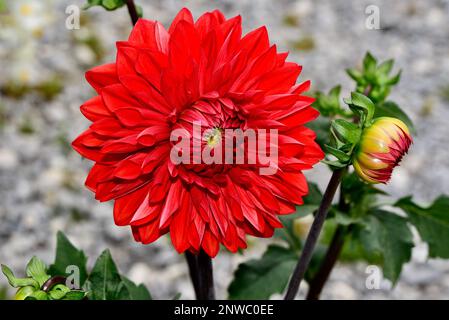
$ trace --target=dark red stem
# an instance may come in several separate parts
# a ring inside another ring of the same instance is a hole
[[[134,26],[137,22],[139,18],[134,0],[126,0],[126,4],[128,9],[129,14],[131,18],[132,23]]]
[[[315,247],[323,225],[326,218],[333,199],[342,177],[344,169],[336,169],[333,173],[328,185],[326,189],[310,230],[300,257],[290,280],[287,292],[283,300],[293,300],[297,294],[302,280],[310,262]]]

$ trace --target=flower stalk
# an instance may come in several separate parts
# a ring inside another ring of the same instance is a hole
[[[202,250],[196,255],[188,251],[185,254],[187,262],[189,269],[189,273],[195,293],[197,300],[215,300],[215,294],[213,278],[213,274],[212,261],[210,257]]]
[[[308,267],[310,262],[322,228],[337,189],[341,181],[344,169],[336,169],[333,173],[327,187],[320,205],[315,216],[314,220],[307,238],[301,255],[295,268],[289,283],[287,292],[283,300],[293,300],[299,291],[300,284]]]
[[[129,14],[131,18],[132,23],[134,26],[137,22],[139,18],[134,0],[126,0],[126,3]]]

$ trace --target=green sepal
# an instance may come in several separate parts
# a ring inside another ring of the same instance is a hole
[[[325,145],[325,151],[329,154],[330,154],[334,156],[342,163],[347,163],[350,159],[351,157],[340,149],[337,149],[328,145]]]
[[[36,291],[36,288],[32,286],[23,286],[25,287],[20,287],[17,291],[14,297],[15,300],[25,300],[25,299]]]
[[[337,138],[345,143],[356,144],[359,142],[361,133],[361,129],[355,124],[351,122],[347,121],[343,119],[336,119],[331,122],[331,128],[335,133]]]
[[[33,256],[31,260],[29,262],[26,267],[26,275],[30,277],[37,281],[40,287],[50,278],[50,274],[49,276],[46,271],[47,268],[44,262],[36,257],[37,256]]]
[[[49,296],[48,293],[42,290],[37,290],[32,294],[25,298],[25,300],[49,300]]]
[[[5,265],[1,265],[2,271],[3,273],[6,277],[8,281],[11,286],[16,288],[20,287],[31,286],[37,289],[39,288],[39,283],[35,280],[32,278],[16,278],[13,273],[11,269],[10,269]]]
[[[354,112],[359,113],[363,116],[363,125],[369,125],[374,115],[375,110],[375,106],[373,102],[366,96],[360,93],[356,92],[351,92],[351,99],[346,99],[344,100]]]
[[[325,164],[326,164],[332,168],[335,169],[340,169],[344,168],[348,166],[348,164],[340,162],[341,161],[337,161],[327,160],[325,159],[320,161]]]

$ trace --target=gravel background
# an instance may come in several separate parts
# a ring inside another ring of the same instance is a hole
[[[37,1],[43,7],[41,14],[19,27],[10,16],[0,15],[0,84],[4,86],[21,75],[24,67],[29,74],[29,85],[34,86],[56,75],[63,86],[63,91],[52,100],[43,99],[37,89],[18,99],[0,95],[0,262],[7,264],[15,270],[21,270],[32,255],[37,255],[49,262],[53,259],[56,232],[61,229],[92,258],[108,246],[121,270],[136,281],[146,283],[155,298],[168,298],[181,291],[183,298],[193,298],[183,257],[176,254],[165,237],[152,245],[144,247],[134,243],[128,229],[116,227],[113,223],[111,205],[97,203],[83,185],[90,163],[69,149],[69,144],[88,124],[79,112],[79,105],[94,94],[85,83],[83,73],[92,65],[113,60],[115,41],[125,39],[131,28],[126,8],[110,13],[98,8],[81,12],[82,24],[79,30],[65,29],[66,7],[72,4],[81,6],[84,0]],[[139,0],[146,18],[156,19],[167,25],[182,6],[190,8],[196,17],[206,10],[220,8],[228,17],[241,13],[246,32],[265,23],[268,28],[271,40],[283,50],[291,50],[290,59],[304,65],[302,79],[311,79],[315,89],[327,90],[339,82],[343,85],[345,95],[354,87],[343,70],[359,63],[367,49],[382,59],[393,57],[397,62],[396,68],[403,68],[402,80],[391,97],[408,111],[418,130],[418,135],[410,152],[386,189],[395,196],[414,195],[416,199],[426,203],[441,193],[449,191],[449,129],[447,122],[449,113],[449,0],[420,1],[300,0],[241,0],[211,1]],[[427,260],[427,247],[419,243],[413,253],[413,261],[406,266],[398,285],[393,290],[387,280],[383,282],[380,290],[368,290],[365,286],[365,265],[338,265],[322,297],[332,299],[376,299],[383,298],[406,299],[449,299],[449,262],[441,260]],[[232,270],[244,259],[260,255],[267,242],[254,240],[244,256],[223,254],[215,261],[218,296],[224,299]],[[381,30],[368,30],[365,26],[365,8],[372,3],[380,9]],[[324,184],[329,174],[321,167],[309,175]],[[42,26],[41,37],[33,37],[27,28]],[[0,276],[0,287],[7,285],[5,279]],[[25,1],[5,1],[12,6]]]

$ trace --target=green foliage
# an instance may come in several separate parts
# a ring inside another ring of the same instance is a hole
[[[129,292],[123,281],[111,256],[109,250],[105,250],[98,258],[88,278],[89,299],[96,300],[123,300],[127,297],[129,297]]]
[[[373,261],[372,256],[378,254],[380,258],[380,265],[382,266],[384,276],[395,283],[399,277],[403,264],[409,261],[411,257],[411,251],[414,245],[412,234],[407,224],[407,220],[393,213],[382,210],[376,210],[365,217],[366,224],[357,234],[363,247],[365,256],[368,261]]]
[[[88,279],[87,284],[89,291],[88,297],[92,300],[151,300],[151,295],[144,285],[137,285],[119,273],[116,265],[112,258],[109,250],[105,250],[97,259]]]
[[[101,6],[107,10],[112,11],[110,10],[115,10],[125,5],[125,1],[123,0],[88,0],[86,4],[84,5],[83,9],[87,10],[88,9],[94,6]]]
[[[52,277],[48,274],[46,264],[36,257],[33,257],[27,265],[26,270],[27,278],[16,278],[11,270],[6,266],[2,264],[2,271],[8,280],[9,284],[18,289],[15,296],[15,300],[79,300],[83,299],[86,293],[84,291],[76,290],[72,290],[60,282],[64,282],[65,278]]]
[[[16,278],[13,273],[11,269],[10,269],[5,265],[1,265],[2,271],[11,286],[15,288],[24,287],[28,287],[38,288],[39,284],[35,279],[31,278]]]
[[[360,139],[363,128],[370,125],[376,108],[375,104],[366,96],[357,92],[351,92],[351,99],[344,99],[345,103],[348,104],[349,108],[352,112],[353,123],[341,118],[332,119],[330,131],[331,135],[330,143],[322,146],[326,153],[336,158],[336,160],[327,159],[323,161],[332,168],[345,168],[351,164],[352,154]],[[333,109],[332,114],[336,115],[341,108],[339,104],[338,97],[340,91],[339,87],[335,87],[324,101],[319,102],[320,107],[325,106],[328,110]],[[330,101],[333,101],[333,107]],[[330,100],[326,103],[326,99]]]
[[[359,139],[360,139],[361,129],[355,124],[342,119],[337,119],[332,122],[331,129],[333,134],[337,137],[339,141],[341,141],[345,144],[354,144],[358,143]]]
[[[275,245],[270,245],[264,255],[259,259],[253,259],[239,265],[237,270],[234,275],[234,279],[231,283],[228,289],[230,299],[268,299],[273,293],[282,293],[284,290],[298,258],[296,254],[289,249]]]
[[[129,293],[129,296],[130,300],[151,300],[152,298],[150,293],[146,287],[143,284],[137,285],[127,278],[123,276],[121,276],[121,278]]]
[[[109,11],[113,11],[118,9],[124,6],[127,3],[123,0],[87,0],[87,2],[84,6],[83,9],[87,10],[88,9],[95,6],[100,6]],[[136,6],[136,10],[138,14],[139,18],[143,16],[143,12],[142,7],[138,6]]]
[[[2,271],[8,280],[11,286],[18,288],[15,298],[17,300],[80,300],[88,298],[92,300],[151,300],[151,294],[143,284],[137,285],[130,280],[119,273],[115,263],[112,258],[109,250],[105,250],[98,258],[89,275],[86,268],[87,259],[83,251],[76,248],[67,238],[63,233],[58,232],[57,237],[57,245],[55,261],[48,269],[42,261],[35,257],[32,258],[28,264],[26,270],[27,278],[16,278],[11,270],[6,266],[2,264]],[[79,270],[80,283],[85,290],[72,290],[66,286],[66,268],[69,266],[76,266]]]
[[[348,104],[350,109],[355,113],[355,115],[359,116],[361,120],[360,120],[362,127],[369,125],[374,115],[375,109],[375,104],[368,97],[363,94],[356,92],[351,92],[351,99],[345,99],[344,101]]]
[[[316,92],[314,96],[316,100],[312,105],[319,111],[322,116],[327,117],[333,117],[337,116],[350,117],[351,113],[344,109],[343,108],[340,103],[340,98],[341,86],[339,85],[334,87],[330,90],[328,94],[325,94],[321,92]]]
[[[348,69],[347,73],[356,83],[356,91],[360,93],[367,93],[368,97],[375,103],[383,102],[389,94],[392,86],[396,85],[400,79],[401,71],[392,76],[390,74],[393,68],[394,60],[388,60],[378,64],[377,59],[375,58],[368,52],[363,60],[363,69],[360,71],[356,69]]]
[[[87,277],[87,270],[86,268],[87,258],[82,250],[78,250],[67,238],[62,232],[57,232],[57,240],[56,255],[54,263],[49,267],[49,273],[53,276],[67,276],[66,271],[68,266],[76,266],[79,268],[80,284],[82,287]]]
[[[40,288],[50,277],[46,271],[46,265],[41,260],[36,257],[33,257],[28,264],[26,268],[26,272],[27,276],[37,281],[37,282]]]
[[[449,197],[445,195],[442,195],[435,200],[432,205],[426,208],[420,206],[413,202],[411,197],[401,198],[394,206],[401,208],[407,215],[410,221],[417,229],[423,241],[427,242],[429,249],[429,257],[449,259],[449,214]]]

